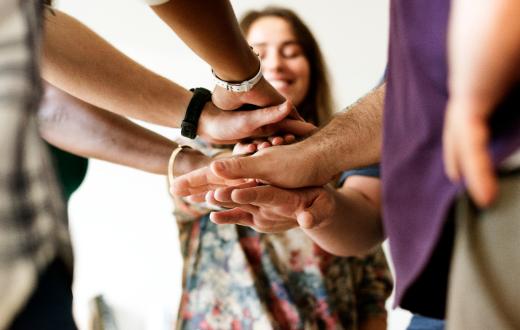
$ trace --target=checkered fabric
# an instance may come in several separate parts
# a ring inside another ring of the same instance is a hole
[[[8,326],[14,315],[22,308],[35,286],[39,271],[58,255],[69,264],[73,263],[65,209],[61,192],[58,187],[47,149],[40,137],[38,132],[36,111],[40,100],[41,86],[38,69],[39,51],[39,37],[41,29],[43,4],[36,0],[1,0],[0,5],[0,330]]]

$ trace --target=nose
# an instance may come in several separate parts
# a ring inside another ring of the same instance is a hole
[[[278,72],[283,70],[284,64],[283,59],[281,55],[278,51],[272,50],[269,51],[265,53],[263,60],[262,58],[262,65],[264,70],[268,72]]]

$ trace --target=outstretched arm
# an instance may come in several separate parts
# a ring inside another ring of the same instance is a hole
[[[126,116],[169,127],[179,127],[192,94],[184,88],[148,70],[123,54],[77,20],[57,10],[46,12],[42,75],[45,80],[68,93],[98,107]],[[254,111],[238,111],[232,112],[222,111],[209,101],[202,112],[197,133],[206,140],[221,143],[231,143],[250,136],[266,136],[283,129],[303,131],[307,131],[310,125],[289,119],[283,120],[292,112],[292,106],[288,104]]]
[[[336,206],[335,217],[326,220],[324,226],[319,226],[314,229],[303,229],[315,242],[326,250],[334,254],[347,256],[352,255],[363,255],[369,252],[384,240],[384,236],[381,218],[380,190],[381,190],[379,178],[356,176],[348,178],[342,187],[335,191]],[[310,206],[308,218],[312,214]]]
[[[196,1],[192,0],[171,0],[161,5],[151,7],[192,50],[211,66],[219,78],[233,82],[240,82],[252,78],[260,68],[260,62],[247,43],[243,36],[229,0]],[[220,87],[216,87],[213,99],[216,105],[223,109],[230,110],[235,109],[244,104],[253,104],[259,106],[268,106],[282,103],[285,99],[263,78],[250,92],[242,93],[235,93],[229,92]]]
[[[168,162],[172,150],[176,148],[177,144],[162,136],[146,129],[121,116],[105,111],[78,99],[48,84],[45,89],[45,94],[38,112],[41,134],[46,141],[60,148],[75,154],[91,158],[95,158],[123,165],[158,174],[166,175]],[[189,150],[182,153],[183,157],[179,157],[176,162],[176,168],[182,173],[201,167],[208,163],[209,159],[195,150]],[[186,152],[190,153],[188,157]]]
[[[264,232],[278,232],[299,226],[320,246],[331,253],[344,256],[365,254],[382,241],[384,237],[381,223],[379,199],[380,189],[379,179],[364,177],[350,177],[341,189],[335,190],[329,187],[317,188],[284,189],[271,186],[256,186],[250,182],[237,187],[222,188],[207,194],[207,203],[231,208],[230,210],[211,213],[211,220],[219,224],[227,224],[231,223],[249,226]]]
[[[179,127],[186,107],[192,95],[189,91],[140,65],[122,53],[76,19],[54,8],[52,13],[47,10],[44,23],[45,30],[43,46],[42,77],[47,81],[66,92],[101,108],[123,115],[165,126],[174,127]]]
[[[446,172],[452,180],[457,181],[464,178],[469,192],[479,206],[489,206],[497,195],[497,183],[491,158],[488,150],[490,135],[488,120],[497,105],[519,78],[520,48],[520,21],[517,16],[520,11],[520,2],[515,0],[501,0],[493,1],[453,0],[449,31],[449,83],[450,97],[447,107],[444,135],[444,153]]]

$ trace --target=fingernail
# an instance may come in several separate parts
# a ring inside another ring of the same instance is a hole
[[[213,164],[215,170],[220,171],[225,170],[225,166],[226,167],[224,162],[222,161],[215,161]]]

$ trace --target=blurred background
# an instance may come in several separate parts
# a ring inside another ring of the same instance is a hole
[[[181,266],[175,221],[171,213],[171,206],[165,178],[98,161],[91,161],[86,180],[72,198],[69,211],[76,258],[74,293],[76,320],[81,329],[89,329],[90,303],[95,296],[102,295],[106,304],[114,314],[114,321],[118,329],[132,330],[151,329],[155,330],[170,329],[175,318],[180,292]],[[389,0],[338,0],[316,1],[286,0],[236,0],[231,2],[238,16],[250,9],[259,9],[271,4],[288,7],[296,11],[311,28],[319,41],[331,74],[336,107],[339,110],[352,103],[371,89],[382,79],[387,56]],[[138,0],[61,0],[55,5],[80,20],[133,59],[150,69],[186,87],[213,87],[209,65],[197,58],[147,6]],[[390,312],[390,329],[404,329],[408,321],[408,315],[400,310]],[[143,124],[172,139],[179,135],[178,130]]]

